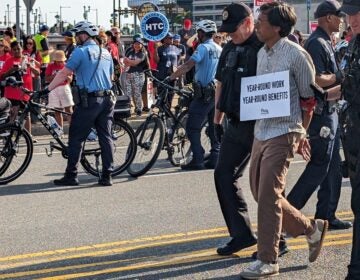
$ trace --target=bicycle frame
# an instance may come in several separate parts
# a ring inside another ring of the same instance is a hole
[[[151,112],[144,123],[144,126],[148,124],[150,119],[154,116],[159,117],[165,126],[165,140],[163,150],[165,147],[170,148],[168,127],[167,123],[169,119],[173,121],[172,122],[171,127],[175,127],[180,122],[176,115],[172,112],[167,101],[168,94],[170,89],[164,86],[162,93],[161,91],[155,104],[153,104],[151,108]],[[138,145],[143,148],[147,148],[149,142],[143,142],[143,139],[146,128],[141,131],[142,132],[139,138]],[[152,142],[155,136],[156,129],[154,129],[152,134],[150,137],[150,143]],[[154,107],[158,109],[158,112],[153,112]]]
[[[40,121],[43,126],[47,129],[50,134],[56,141],[59,145],[59,146],[56,145],[52,142],[50,142],[50,153],[47,152],[48,157],[52,155],[53,148],[54,149],[61,151],[64,158],[67,158],[67,147],[55,131],[48,122],[44,114],[41,113],[36,111],[37,108],[41,108],[49,110],[55,112],[59,112],[63,114],[70,115],[70,114],[62,111],[55,108],[51,108],[47,106],[37,103],[36,103],[31,100],[25,104],[25,108],[19,118],[18,122],[22,129],[24,128],[25,119],[29,112],[36,116],[36,119]]]

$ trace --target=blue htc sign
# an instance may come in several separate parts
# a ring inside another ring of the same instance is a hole
[[[169,24],[167,19],[162,13],[158,12],[150,12],[146,14],[145,15],[141,21],[140,28],[144,38],[150,41],[159,41],[165,37],[168,34],[169,30]]]

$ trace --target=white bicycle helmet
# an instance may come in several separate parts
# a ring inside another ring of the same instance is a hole
[[[348,46],[348,42],[346,40],[342,40],[338,42],[335,46],[335,50],[336,52],[340,52],[341,49],[349,47]]]
[[[99,30],[98,27],[90,22],[86,21],[81,21],[77,23],[76,23],[74,27],[71,31],[75,33],[86,32],[89,36],[93,37],[98,35],[99,34]]]
[[[212,32],[216,33],[217,31],[216,23],[214,21],[208,20],[202,20],[196,24],[196,31],[201,30],[205,32],[206,33]]]

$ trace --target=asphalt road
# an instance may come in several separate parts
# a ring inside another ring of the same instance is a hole
[[[28,170],[17,180],[6,186],[0,186],[0,245],[0,279],[227,279],[239,279],[239,272],[251,262],[250,256],[256,247],[250,248],[230,257],[221,257],[216,255],[216,248],[229,240],[217,199],[211,170],[192,172],[183,172],[171,166],[163,154],[155,167],[145,176],[134,179],[125,174],[115,177],[113,187],[101,187],[97,185],[97,179],[84,173],[80,174],[79,178],[82,184],[76,187],[56,187],[50,182],[62,175],[66,162],[58,153],[49,159],[45,154],[47,139],[39,138],[33,159]],[[321,256],[315,263],[309,264],[307,260],[307,245],[304,237],[287,240],[292,251],[280,259],[281,275],[272,279],[344,279],[350,257],[352,230],[330,231],[327,236]],[[350,189],[348,181],[344,181],[341,199],[338,209],[338,217],[348,220],[354,219],[350,210]],[[240,181],[248,200],[252,223],[256,228],[256,205],[249,190],[247,171]],[[291,165],[287,185],[291,188],[306,164],[299,157]],[[313,196],[303,211],[308,216],[313,215],[317,196]]]

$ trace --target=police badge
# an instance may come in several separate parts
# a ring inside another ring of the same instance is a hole
[[[229,15],[228,11],[226,10],[224,10],[222,14],[222,20],[225,21],[228,19]]]

